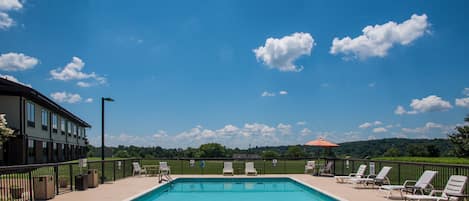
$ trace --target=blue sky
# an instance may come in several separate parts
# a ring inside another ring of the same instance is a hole
[[[208,142],[219,142],[231,147],[298,144],[320,137],[337,142],[395,137],[418,138],[442,138],[463,120],[469,109],[468,53],[469,41],[467,37],[469,16],[467,1],[280,1],[138,1],[70,1],[4,0],[0,4],[0,74],[31,86],[49,96],[94,126],[87,132],[92,144],[100,144],[100,100],[102,96],[115,98],[116,102],[106,104],[108,145],[129,144],[148,146],[179,147],[196,146]]]

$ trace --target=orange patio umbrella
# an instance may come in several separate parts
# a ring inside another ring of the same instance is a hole
[[[322,147],[327,148],[338,147],[339,145],[326,140],[322,138],[318,138],[318,139],[307,142],[305,145],[310,146]],[[318,160],[319,158],[319,149],[318,151]]]
[[[324,147],[338,147],[339,145],[326,140],[322,138],[318,138],[320,139],[313,140],[306,143],[305,145],[311,146]]]

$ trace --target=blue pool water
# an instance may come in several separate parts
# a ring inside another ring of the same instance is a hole
[[[222,201],[338,201],[333,198],[288,178],[199,178],[180,178],[149,192],[133,200],[134,201]]]

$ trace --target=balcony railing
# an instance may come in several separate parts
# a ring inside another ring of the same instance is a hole
[[[347,175],[350,173],[355,172],[360,164],[374,164],[376,174],[384,166],[391,166],[392,169],[388,176],[393,184],[401,184],[406,180],[410,179],[414,180],[418,179],[424,170],[436,170],[438,173],[432,183],[435,188],[440,189],[444,188],[448,179],[452,175],[469,175],[469,165],[459,165],[427,163],[405,162],[388,161],[357,159],[317,158],[277,158],[276,163],[271,159],[207,158],[180,158],[150,159],[137,159],[136,158],[121,160],[104,160],[105,178],[105,182],[110,182],[131,176],[133,172],[132,162],[139,162],[144,167],[147,165],[157,165],[162,161],[166,161],[171,168],[171,174],[184,175],[218,175],[222,174],[223,162],[228,161],[232,161],[235,174],[242,175],[244,171],[245,162],[253,162],[259,174],[304,174],[306,161],[315,160],[319,166],[323,166],[327,161],[333,161],[332,173],[336,175]],[[77,162],[66,162],[64,163],[56,163],[14,166],[0,166],[0,201],[7,200],[11,200],[12,196],[10,188],[15,187],[22,188],[24,192],[21,198],[16,200],[33,200],[33,177],[43,175],[53,175],[55,183],[55,194],[61,194],[75,190],[74,181],[75,176],[80,174],[80,169]],[[89,169],[97,169],[101,179],[101,161],[89,161],[87,167],[81,170],[84,174]],[[469,184],[464,191],[469,192]],[[369,168],[367,168],[367,174],[369,174]],[[192,159],[195,163],[190,163]]]

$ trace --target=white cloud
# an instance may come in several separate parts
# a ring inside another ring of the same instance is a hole
[[[441,111],[445,111],[452,108],[451,104],[447,101],[444,100],[440,97],[433,95],[420,99],[413,99],[410,105],[413,109],[415,111],[419,113],[424,112]]]
[[[73,57],[71,62],[69,63],[64,67],[51,70],[50,73],[52,77],[51,79],[66,81],[73,80],[81,80],[92,79],[94,80],[96,84],[103,84],[107,83],[105,78],[98,75],[94,72],[90,73],[86,73],[82,72],[83,67],[84,69],[85,64],[81,59],[77,57]],[[90,83],[82,82],[78,82],[77,85],[83,87],[92,85]]]
[[[400,105],[398,106],[397,107],[394,111],[395,114],[399,115],[406,114],[407,111],[405,110],[403,106]]]
[[[275,93],[271,92],[264,91],[261,95],[263,97],[272,97],[276,95]]]
[[[469,88],[464,88],[463,92],[462,92],[465,96],[469,96]]]
[[[345,55],[345,58],[354,58],[365,59],[371,57],[383,57],[387,55],[390,48],[397,44],[403,45],[407,45],[423,35],[427,32],[430,25],[427,19],[427,14],[418,15],[414,13],[411,18],[399,24],[395,22],[391,21],[381,25],[367,26],[362,30],[363,34],[353,39],[348,36],[341,39],[337,38],[334,38],[331,46],[330,53],[335,55],[340,53]]]
[[[301,137],[302,136],[306,136],[312,134],[312,131],[311,130],[307,128],[303,128],[300,132]]]
[[[6,79],[10,81],[16,82],[17,83],[31,88],[32,86],[30,84],[26,84],[20,81],[16,78],[14,76],[8,75],[4,75],[0,74],[0,77]]]
[[[62,103],[62,102],[71,103],[76,103],[81,101],[82,99],[82,97],[78,94],[69,93],[65,92],[56,92],[49,95],[56,101]]]
[[[308,123],[305,121],[300,121],[296,123],[297,125],[302,126],[306,125]]]
[[[374,128],[373,131],[375,133],[381,133],[389,131],[385,128],[383,127],[377,127],[379,128]]]
[[[367,128],[371,128],[369,127],[373,126],[373,124],[368,122],[366,122],[364,123],[360,125],[359,124],[359,128],[366,129]]]
[[[380,121],[375,121],[371,123],[370,122],[366,122],[360,125],[359,124],[359,128],[360,128],[364,129],[369,128],[373,126],[378,126],[384,124]]]
[[[86,98],[84,102],[87,103],[92,103],[93,102],[93,98],[87,98],[87,100]]]
[[[459,98],[455,99],[455,104],[458,106],[462,107],[469,108],[469,97],[465,98]]]
[[[283,135],[290,135],[292,133],[291,128],[292,130],[292,126],[288,124],[285,124],[281,123],[277,125],[277,128],[279,132]]]
[[[88,87],[89,87],[93,84],[87,82],[79,81],[78,83],[77,81],[77,86],[85,88]]]
[[[422,136],[427,136],[436,130],[438,133],[439,134],[445,134],[447,133],[455,127],[453,126],[447,126],[437,123],[431,122],[427,122],[423,127],[409,128],[401,128],[402,132],[406,133],[423,134],[425,134]]]
[[[3,12],[0,12],[0,29],[1,29],[5,30],[9,28],[15,24],[14,20],[11,18],[10,18],[8,14]]]
[[[435,95],[430,95],[430,96],[420,99],[413,99],[410,104],[411,109],[413,110],[408,111],[403,107],[399,105],[395,110],[394,113],[398,115],[407,114],[415,114],[427,112],[443,111],[447,111],[453,107],[448,101],[442,99],[442,98]]]
[[[0,0],[0,29],[6,30],[7,29],[14,25],[15,25],[15,21],[11,18],[10,17],[7,12],[13,10],[18,10],[22,8],[23,6],[21,2],[17,0]]]
[[[279,92],[279,95],[286,95],[289,93],[287,91],[283,90]]]
[[[314,45],[314,40],[311,34],[299,32],[288,36],[285,36],[279,39],[277,38],[268,38],[265,43],[265,45],[253,50],[255,54],[258,61],[261,61],[271,69],[277,69],[283,72],[297,72],[301,71],[304,67],[299,67],[294,64],[295,60],[304,55],[310,55]]]
[[[13,10],[18,10],[22,8],[23,7],[22,3],[18,0],[0,0],[0,10],[6,11]]]
[[[12,52],[0,55],[0,70],[7,71],[21,71],[29,69],[34,68],[34,66],[38,64],[39,60],[33,57],[28,56],[21,53],[15,53]]]

